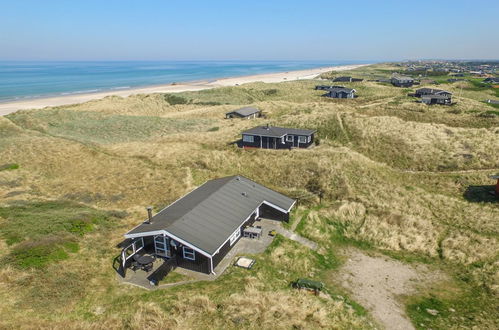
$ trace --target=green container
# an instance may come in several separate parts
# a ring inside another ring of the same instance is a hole
[[[315,281],[308,279],[299,279],[293,283],[293,287],[298,288],[304,288],[317,291],[321,291],[324,287],[324,284],[321,282]]]

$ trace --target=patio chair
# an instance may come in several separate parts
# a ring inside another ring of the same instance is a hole
[[[141,265],[136,261],[133,261],[131,264],[130,268],[135,272],[136,270],[141,269]]]
[[[142,266],[142,270],[146,271],[147,272],[151,271],[153,268],[153,263],[152,263]]]

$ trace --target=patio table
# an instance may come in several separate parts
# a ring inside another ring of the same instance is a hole
[[[255,238],[260,238],[262,231],[262,229],[260,228],[252,227],[248,227],[243,230],[243,235],[244,237]]]
[[[139,263],[141,265],[147,265],[152,263],[156,260],[155,259],[153,256],[147,255],[142,255],[136,259],[137,263]]]

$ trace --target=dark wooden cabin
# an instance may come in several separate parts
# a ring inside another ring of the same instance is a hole
[[[258,126],[243,132],[242,133],[241,147],[246,148],[282,149],[301,148],[309,148],[314,142],[314,138],[315,130],[276,127],[267,125],[268,126]]]
[[[414,94],[415,97],[421,97],[425,95],[444,95],[451,96],[452,94],[453,93],[443,90],[439,89],[427,88],[420,88],[419,90],[418,88]]]
[[[421,98],[421,102],[428,105],[438,104],[443,105],[450,105],[452,104],[452,100],[451,95],[423,95]]]
[[[394,74],[391,78],[390,81],[393,86],[400,87],[410,87],[414,85],[415,83],[414,79],[412,77],[399,75],[398,74]]]
[[[328,90],[328,89],[333,87],[334,86],[326,85],[316,85],[314,89],[317,90]]]
[[[364,79],[349,77],[351,76],[340,76],[342,77],[337,77],[333,79],[333,82],[362,82],[363,80]]]
[[[499,199],[499,173],[498,175],[494,175],[490,177],[491,179],[496,180],[497,180],[495,187],[495,193],[496,197],[498,197]]]
[[[499,84],[499,77],[490,77],[483,80],[484,83]]]
[[[245,107],[226,113],[226,117],[227,119],[234,118],[240,118],[249,119],[256,118],[261,116],[261,112],[259,109],[252,107]]]
[[[139,250],[146,246],[157,256],[169,260],[175,259],[176,265],[188,269],[208,274],[213,273],[215,268],[232,248],[240,238],[245,227],[250,226],[257,218],[262,217],[279,221],[288,221],[290,212],[296,201],[242,176],[231,176],[208,181],[162,210],[125,234],[126,238],[133,240],[133,254],[122,256],[124,264]]]
[[[341,87],[337,87],[333,86],[333,88],[328,89],[328,92],[322,96],[333,98],[345,98],[352,99],[356,97],[355,95],[356,91],[357,90],[349,88]]]

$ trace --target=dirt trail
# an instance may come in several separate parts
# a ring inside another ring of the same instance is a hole
[[[340,276],[341,284],[351,292],[353,298],[365,307],[370,310],[375,319],[387,329],[399,330],[406,329],[414,329],[414,327],[405,314],[405,309],[398,299],[401,295],[409,295],[415,291],[416,286],[436,280],[437,275],[431,274],[426,267],[422,265],[415,267],[393,260],[383,256],[373,257],[367,255],[357,250],[348,250],[349,259],[340,270]]]

